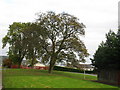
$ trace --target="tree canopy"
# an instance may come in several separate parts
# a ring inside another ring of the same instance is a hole
[[[5,47],[8,42],[9,46],[9,50],[8,53],[9,57],[15,65],[16,63],[20,65],[26,53],[26,47],[25,46],[26,42],[22,33],[24,30],[29,24],[27,23],[14,22],[13,24],[9,26],[9,29],[7,35],[3,38],[2,43],[3,41],[3,49]]]
[[[85,29],[84,31],[85,26],[83,23],[79,23],[79,22],[78,18],[74,16],[67,13],[63,13],[57,14],[54,12],[50,12],[52,11],[45,13],[38,13],[38,18],[35,22],[31,23],[14,23],[10,26],[15,26],[15,29],[14,27],[10,27],[10,30],[9,30],[7,35],[3,38],[3,47],[5,47],[6,43],[9,43],[10,45],[9,51],[11,55],[20,56],[22,59],[18,61],[22,61],[25,56],[28,59],[32,59],[33,62],[36,58],[38,58],[40,59],[42,63],[47,63],[50,65],[49,68],[49,72],[50,74],[55,64],[64,61],[69,62],[72,64],[76,62],[78,63],[82,61],[85,61],[85,57],[86,57],[89,55],[85,46],[82,40],[80,40],[80,36],[84,36],[85,34]]]
[[[119,29],[117,34],[114,33],[114,32],[110,30],[108,33],[107,35],[106,33],[106,41],[101,43],[98,48],[98,51],[97,49],[95,55],[94,53],[94,57],[95,58],[91,59],[93,64],[96,68],[97,69],[99,70],[104,69],[117,69],[115,70],[120,69],[120,58],[119,60],[120,56],[120,40]]]

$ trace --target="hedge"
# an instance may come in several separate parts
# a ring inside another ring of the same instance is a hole
[[[53,70],[61,71],[74,72],[80,73],[84,73],[84,71],[82,70],[71,68],[66,67],[54,66],[54,69]],[[95,72],[93,71],[85,71],[85,72],[90,74]]]

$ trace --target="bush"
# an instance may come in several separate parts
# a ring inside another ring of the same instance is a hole
[[[7,58],[8,59],[4,59],[3,62],[3,67],[5,67],[10,68],[10,67],[12,64],[12,60]]]

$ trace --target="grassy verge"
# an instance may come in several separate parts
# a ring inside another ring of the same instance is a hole
[[[116,87],[100,83],[90,81],[92,80],[96,80],[97,79],[96,76],[92,76],[88,75],[85,76],[85,80],[84,77],[84,75],[82,74],[68,72],[56,71],[55,71],[51,74],[50,75],[47,71],[43,70],[26,69],[10,69],[6,70],[3,70],[3,87],[6,88],[118,88]]]

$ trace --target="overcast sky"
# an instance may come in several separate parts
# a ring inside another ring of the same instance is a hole
[[[84,23],[86,26],[85,30],[86,34],[82,39],[84,42],[87,48],[89,53],[90,53],[90,57],[87,59],[87,63],[90,63],[89,58],[94,54],[97,49],[99,44],[103,41],[105,40],[105,35],[110,29],[116,32],[118,27],[118,1],[120,0],[0,0],[0,55],[6,55],[7,48],[3,49],[1,48],[2,46],[2,39],[6,34],[10,24],[11,24],[14,22],[31,22],[35,20],[36,16],[35,14],[39,12],[54,11],[57,13],[65,12],[73,15],[79,18],[80,22]]]

